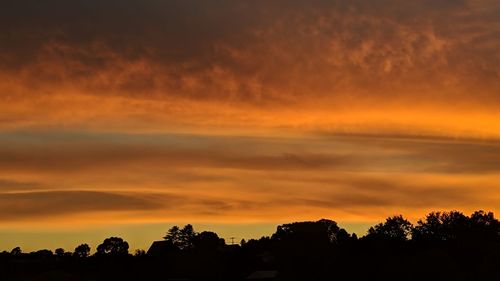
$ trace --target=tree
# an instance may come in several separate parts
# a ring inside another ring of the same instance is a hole
[[[470,224],[469,218],[462,213],[457,211],[452,211],[448,212],[432,212],[426,216],[425,220],[419,220],[413,230],[412,237],[414,240],[423,241],[451,241],[464,238],[467,234]]]
[[[370,228],[368,232],[368,237],[383,239],[395,240],[402,241],[407,241],[412,232],[413,226],[409,221],[403,218],[400,214],[399,216],[395,216],[387,218],[385,222],[378,224],[375,226]]]
[[[137,249],[134,254],[134,256],[138,257],[145,256],[146,254],[145,250],[141,249]]]
[[[39,250],[35,252],[32,252],[31,254],[38,257],[39,258],[48,258],[52,256],[53,256],[53,252],[47,249],[42,249],[44,250]]]
[[[194,230],[193,226],[190,224],[186,225],[185,225],[183,229],[180,230],[180,238],[182,245],[182,249],[189,249],[193,247],[193,243],[195,238],[197,235],[197,234]]]
[[[294,259],[300,260],[305,263],[312,263],[313,259],[307,261],[302,259],[306,257],[310,257],[314,256],[315,262],[320,262],[320,260],[331,253],[332,247],[336,247],[344,243],[350,235],[345,230],[341,230],[335,221],[324,219],[317,221],[296,222],[288,224],[284,224],[277,227],[277,231],[272,235],[271,240],[276,247],[276,254],[288,262],[294,262]],[[260,239],[258,244],[265,245]]]
[[[216,233],[207,231],[205,231],[196,235],[194,239],[193,244],[194,248],[204,250],[215,250],[221,246],[225,245],[225,241],[223,238],[219,238],[219,237]]]
[[[481,210],[473,213],[470,218],[471,235],[471,239],[483,242],[500,242],[500,223],[494,216],[492,212],[487,213]]]
[[[168,240],[173,242],[173,244],[177,244],[175,243],[179,240],[180,232],[180,228],[177,226],[173,226],[168,230],[166,234],[163,238],[165,239],[163,240]]]
[[[348,241],[352,238],[351,236],[345,229],[341,228],[337,233],[335,237],[336,237],[335,242],[335,243],[340,244],[344,243],[344,242]]]
[[[164,237],[165,240],[172,242],[172,244],[182,250],[192,249],[194,240],[197,235],[192,225],[188,224],[181,229],[177,226],[174,226],[168,230],[167,234]]]
[[[75,248],[74,253],[73,255],[80,258],[85,258],[89,256],[91,248],[90,248],[88,244],[81,244]]]
[[[100,244],[97,248],[97,254],[102,255],[128,255],[128,251],[129,247],[128,243],[121,238],[119,237],[111,237],[106,239],[105,239],[102,244]]]
[[[62,248],[57,248],[55,251],[56,256],[61,257],[65,255],[65,250]]]
[[[18,256],[22,254],[22,251],[20,247],[16,247],[12,249],[10,253],[10,254],[14,256]]]
[[[310,242],[337,243],[344,237],[347,232],[343,231],[344,232],[340,233],[340,229],[335,221],[324,219],[314,222],[310,221],[306,222],[297,222],[278,226],[276,233],[272,234],[272,239],[277,240],[309,240]]]

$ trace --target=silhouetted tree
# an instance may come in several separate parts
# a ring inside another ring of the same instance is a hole
[[[88,259],[64,258],[54,258],[48,249],[21,255],[21,250],[18,246],[10,252],[0,252],[0,280],[159,280],[158,276],[163,280],[242,280],[252,272],[269,273],[277,269],[279,280],[398,280],[402,278],[410,280],[497,280],[500,274],[500,223],[491,212],[477,211],[468,216],[456,211],[430,213],[412,228],[411,223],[401,216],[389,217],[383,222],[373,226],[365,237],[358,239],[355,233],[351,235],[331,220],[297,222],[280,225],[272,236],[241,242],[241,246],[229,246],[214,232],[207,231],[196,233],[191,225],[170,228],[163,241],[155,241],[146,254],[141,250],[136,250],[134,256],[128,256],[128,243],[117,237],[106,238],[98,247],[96,256]],[[75,248],[74,257],[88,257],[91,249],[86,243]],[[54,251],[58,257],[72,255],[59,248]],[[127,258],[114,258],[125,254]],[[412,241],[407,241],[411,232]]]
[[[65,250],[62,248],[57,248],[55,251],[55,255],[59,257],[61,257],[65,255]]]
[[[22,254],[22,251],[20,247],[16,247],[12,249],[10,253],[10,254],[14,256],[18,256]]]
[[[335,243],[340,244],[341,244],[352,239],[352,237],[345,229],[341,228],[340,228],[337,233],[336,236]]]
[[[278,226],[277,231],[270,237],[274,240],[296,240],[309,241],[312,243],[337,243],[344,238],[346,235],[349,236],[345,230],[341,232],[336,222],[327,219],[323,219],[316,222],[297,222]]]
[[[127,255],[129,247],[128,243],[121,238],[119,237],[111,237],[105,239],[102,244],[100,244],[97,248],[97,254],[100,255]]]
[[[180,234],[180,229],[178,226],[174,226],[169,229],[164,237],[163,237],[165,240],[172,241],[173,245],[174,244],[177,242],[178,242]]]
[[[473,213],[470,218],[471,238],[472,239],[479,241],[491,243],[500,243],[500,223],[494,216],[492,212],[487,213],[481,210]]]
[[[91,248],[90,248],[88,244],[82,244],[78,246],[77,246],[74,251],[73,255],[80,258],[85,258],[89,256]]]
[[[452,211],[448,212],[432,212],[426,216],[425,220],[419,220],[413,229],[412,234],[413,239],[417,241],[453,241],[465,235],[469,226],[469,221],[467,216],[460,212],[456,211]]]
[[[194,230],[193,226],[187,223],[181,230],[178,226],[174,226],[168,230],[167,234],[164,237],[165,240],[173,242],[172,244],[182,250],[192,249],[194,240],[197,234]]]
[[[181,249],[189,249],[193,247],[193,243],[195,238],[197,234],[194,230],[193,226],[190,224],[186,225],[180,231],[180,237],[181,245],[182,245]]]
[[[139,249],[137,249],[134,254],[134,256],[138,257],[143,256],[147,255],[146,254],[145,250]]]
[[[207,231],[203,231],[195,236],[193,243],[193,247],[198,249],[205,250],[215,250],[224,245],[225,245],[225,240],[219,237],[216,233]]]
[[[377,226],[371,227],[368,231],[368,236],[366,236],[370,238],[381,239],[385,239],[401,241],[407,241],[412,232],[413,226],[409,221],[403,218],[400,214],[399,216],[395,216],[387,218],[385,222],[375,225]]]
[[[49,250],[45,249],[41,250],[39,250],[33,253],[32,254],[40,258],[47,258],[53,256],[53,252]]]

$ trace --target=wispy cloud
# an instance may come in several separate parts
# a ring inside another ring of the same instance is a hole
[[[491,206],[500,196],[497,191],[500,167],[495,154],[500,153],[500,146],[494,142],[466,141],[425,138],[399,138],[364,136],[331,136],[287,138],[160,134],[113,134],[74,132],[20,133],[2,133],[0,156],[1,175],[15,179],[1,182],[1,196],[4,203],[4,219],[13,220],[17,218],[30,219],[38,216],[49,217],[58,213],[65,215],[101,212],[138,212],[154,210],[151,214],[142,215],[146,219],[173,220],[180,217],[206,220],[263,219],[267,215],[279,220],[293,215],[318,214],[322,212],[345,213],[354,212],[370,216],[383,213],[389,208],[406,210],[410,213],[417,213],[426,209],[458,206],[468,208]],[[39,183],[26,184],[26,178],[39,179]]]

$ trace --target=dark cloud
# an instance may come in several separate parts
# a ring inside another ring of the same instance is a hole
[[[149,167],[212,167],[257,170],[278,170],[319,169],[348,164],[350,160],[342,154],[335,155],[315,152],[303,153],[297,153],[292,149],[298,145],[266,138],[215,137],[205,136],[175,135],[136,135],[122,134],[86,135],[77,134],[73,136],[62,134],[53,136],[41,134],[17,135],[11,135],[7,133],[3,141],[4,149],[0,148],[0,167],[5,170],[46,171],[50,172],[69,171],[77,171],[131,165],[145,165]]]
[[[403,137],[396,137],[364,136],[358,139],[353,139],[353,141],[363,143],[369,142],[373,147],[388,148],[399,150],[402,157],[401,162],[411,163],[412,161],[416,164],[417,170],[424,172],[467,174],[498,173],[500,170],[500,143],[496,140],[487,140],[459,139],[432,137],[415,137],[411,136]]]
[[[281,199],[277,196],[267,204],[280,206],[286,204],[297,206],[305,206],[338,210],[348,210],[362,213],[366,209],[379,211],[390,208],[398,210],[411,209],[409,210],[422,209],[459,208],[463,206],[482,208],[482,206],[495,206],[496,199],[494,194],[496,186],[486,186],[474,183],[458,181],[454,183],[445,180],[441,181],[435,178],[430,181],[424,176],[392,173],[384,174],[360,173],[340,173],[331,175],[323,174],[306,176],[302,175],[289,175],[272,179],[281,181],[281,185],[286,186],[292,183],[302,182],[306,186],[311,186],[311,191],[298,195],[293,192],[287,194]]]
[[[371,179],[353,180],[349,183],[349,191],[345,191],[336,195],[331,196],[330,201],[322,201],[324,206],[329,202],[330,206],[335,206],[354,209],[359,208],[372,207],[385,208],[392,207],[416,209],[421,208],[447,208],[457,206],[488,204],[491,205],[494,201],[487,202],[479,192],[469,187],[457,186],[452,186],[441,183],[424,183],[401,182],[396,180],[387,179],[383,181]]]
[[[225,215],[229,212],[237,209],[247,211],[251,210],[252,203],[240,200],[225,200],[221,198],[206,196],[186,196],[177,194],[140,192],[92,191],[70,190],[55,190],[51,191],[17,192],[0,193],[0,221],[31,220],[37,218],[44,219],[55,218],[80,214],[85,214],[90,217],[97,213],[103,214],[108,213],[127,212],[132,214],[136,212],[148,212],[152,215],[170,217],[178,215],[209,215],[216,216]]]
[[[107,192],[85,191],[45,191],[43,192],[1,193],[0,194],[0,220],[12,220],[39,217],[62,216],[72,214],[92,212],[115,211],[139,211],[159,209],[162,205],[158,200],[154,200],[143,194],[118,194]]]
[[[499,75],[498,60],[499,4],[491,1],[396,1],[392,0],[370,1],[209,1],[82,1],[6,1],[0,12],[0,68],[27,85],[30,91],[51,92],[54,85],[70,85],[90,94],[115,94],[146,98],[180,97],[267,103],[310,100],[314,96],[336,98],[357,95],[368,99],[377,96],[431,100],[453,96],[473,100],[478,98],[498,101]]]
[[[3,192],[19,191],[34,190],[44,187],[41,184],[33,182],[24,182],[14,181],[10,180],[0,179],[0,193]]]
[[[362,171],[436,173],[459,173],[472,174],[495,173],[500,171],[500,145],[494,142],[464,141],[435,138],[396,138],[369,136],[348,136],[330,137],[313,141],[306,138],[289,139],[229,137],[190,135],[175,135],[147,134],[143,135],[86,133],[30,134],[2,133],[0,152],[0,168],[5,171],[31,171],[57,173],[64,171],[79,171],[117,169],[127,169],[127,167],[147,167],[166,170],[198,167],[205,168],[271,171],[289,170],[306,171]],[[196,180],[196,176],[179,174],[177,179]],[[221,179],[212,175],[211,178],[202,177],[197,181],[206,179],[210,181]]]
[[[370,148],[382,152],[378,154],[359,154],[354,153],[352,161],[369,170],[370,168],[391,171],[425,172],[436,173],[454,173],[475,174],[490,173],[494,174],[500,171],[500,142],[496,139],[484,139],[445,137],[426,135],[417,135],[361,134],[330,134],[320,133],[320,136],[330,140],[351,144],[353,147]]]

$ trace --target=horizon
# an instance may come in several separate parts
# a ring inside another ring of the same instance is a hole
[[[9,251],[19,246],[23,252],[30,253],[38,250],[47,249],[53,251],[58,248],[62,248],[67,251],[71,251],[77,246],[83,243],[88,244],[91,248],[91,253],[94,253],[97,247],[105,238],[112,237],[120,237],[129,243],[131,254],[136,250],[147,250],[154,241],[163,240],[163,237],[171,227],[176,225],[181,227],[186,224],[170,223],[159,223],[155,224],[148,224],[108,226],[94,226],[89,229],[86,229],[83,233],[79,230],[63,230],[53,231],[47,230],[39,231],[31,229],[16,231],[14,239],[9,233],[0,233],[0,241],[9,241],[6,248],[0,248],[0,252],[5,251]],[[263,237],[269,236],[276,231],[277,226],[286,223],[290,223],[291,222],[269,223],[239,224],[206,224],[192,223],[195,230],[199,232],[206,231],[212,231],[218,234],[228,245],[232,244],[230,237],[235,237],[235,244],[239,244],[242,240],[259,239]],[[350,233],[355,233],[361,237],[367,233],[368,228],[373,225],[366,223],[360,223],[348,224],[339,223],[339,227],[345,228]],[[20,247],[17,242],[20,241],[24,242],[25,247]],[[47,244],[43,245],[38,242],[41,238]],[[360,233],[353,231],[349,231],[356,228]]]
[[[28,247],[23,248],[16,245],[16,240],[9,236],[8,233],[0,233],[0,241],[9,241],[10,248],[4,249],[0,249],[0,252],[8,252],[14,248],[19,247],[23,253],[33,253],[40,250],[49,250],[53,252],[60,247],[67,252],[70,252],[79,245],[86,244],[90,246],[90,253],[95,254],[98,245],[107,238],[112,237],[120,237],[130,245],[129,253],[133,253],[139,250],[143,250],[147,251],[153,242],[165,240],[164,236],[171,227],[177,226],[181,228],[186,225],[173,223],[168,224],[160,223],[156,224],[150,224],[103,226],[94,226],[82,233],[78,230],[72,229],[60,230],[56,232],[46,231],[37,231],[32,229],[28,229],[16,233],[16,237],[17,241],[31,241],[32,245],[38,245],[40,238],[47,237],[51,246],[38,248],[30,246],[30,243],[24,244]],[[341,229],[345,229],[348,234],[362,238],[369,235],[369,229],[379,224],[385,222],[384,220],[374,223],[342,223],[330,218],[319,218],[315,220],[301,221],[285,221],[277,223],[229,224],[207,224],[189,223],[193,228],[195,232],[200,233],[206,231],[216,233],[220,238],[224,239],[226,245],[241,245],[241,241],[258,240],[265,237],[271,237],[280,225],[291,223],[314,222],[325,219],[335,221]],[[455,212],[463,213],[458,210],[436,210],[431,212]],[[418,221],[409,221],[414,226],[418,225]],[[386,219],[401,215],[402,214],[394,214]],[[77,241],[79,238],[88,239],[84,241]],[[419,219],[425,222],[425,216]],[[482,211],[488,213],[488,210],[475,210]],[[146,231],[148,236],[143,236]],[[243,236],[233,236],[238,234]],[[108,231],[115,231],[111,233]]]

